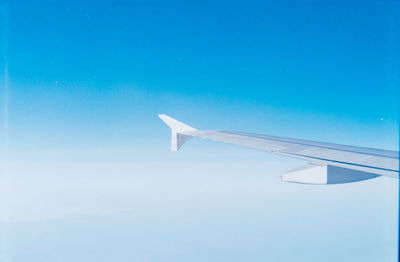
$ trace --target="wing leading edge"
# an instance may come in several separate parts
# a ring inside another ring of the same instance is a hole
[[[290,171],[282,176],[283,181],[304,183],[321,184],[332,184],[354,182],[368,179],[383,175],[392,177],[399,178],[399,152],[386,150],[343,145],[305,140],[232,131],[200,130],[195,129],[165,115],[158,115],[171,129],[172,134],[171,145],[171,151],[177,151],[189,138],[196,137],[223,142],[264,151],[284,156],[291,157],[307,161],[309,164],[302,168]]]

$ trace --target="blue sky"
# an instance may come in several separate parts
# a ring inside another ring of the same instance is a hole
[[[255,151],[207,141],[190,140],[177,154],[169,152],[169,130],[156,116],[160,113],[168,114],[197,128],[236,130],[354,145],[398,150],[399,113],[400,5],[390,1],[319,2],[315,1],[278,2],[203,1],[117,1],[49,2],[2,1],[1,6],[2,55],[1,64],[2,134],[3,190],[3,247],[0,251],[0,261],[55,261],[117,260],[122,261],[255,261],[339,261],[396,261],[397,247],[398,185],[386,177],[354,184],[325,187],[283,184],[278,180],[279,174],[305,163]]]

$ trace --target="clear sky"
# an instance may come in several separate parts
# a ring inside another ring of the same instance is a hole
[[[298,261],[397,261],[398,180],[382,178],[347,185],[315,186],[281,183],[278,177],[284,172],[304,164],[304,162],[210,141],[191,140],[177,153],[169,152],[170,131],[156,116],[160,113],[168,114],[199,129],[235,130],[353,145],[398,150],[400,95],[400,1],[256,1],[7,1],[1,1],[0,84],[1,112],[1,236],[0,261]]]

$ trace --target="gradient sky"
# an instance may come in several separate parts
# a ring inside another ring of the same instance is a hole
[[[1,119],[1,236],[0,261],[310,261],[397,261],[398,209],[398,180],[382,178],[346,185],[316,186],[280,183],[279,176],[305,162],[229,145],[193,139],[177,153],[169,153],[170,131],[156,116],[165,113],[199,129],[237,130],[352,145],[398,150],[400,94],[400,3],[395,1],[281,1],[89,1],[1,1]]]

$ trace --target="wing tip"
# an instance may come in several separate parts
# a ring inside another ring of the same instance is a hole
[[[158,116],[171,130],[171,151],[178,151],[181,146],[188,140],[192,137],[189,135],[182,134],[182,132],[186,132],[195,131],[197,130],[167,115],[163,114],[158,114]]]
[[[165,124],[171,128],[173,132],[177,132],[177,133],[181,132],[190,131],[194,131],[198,130],[181,122],[165,114],[158,114],[158,116]]]

